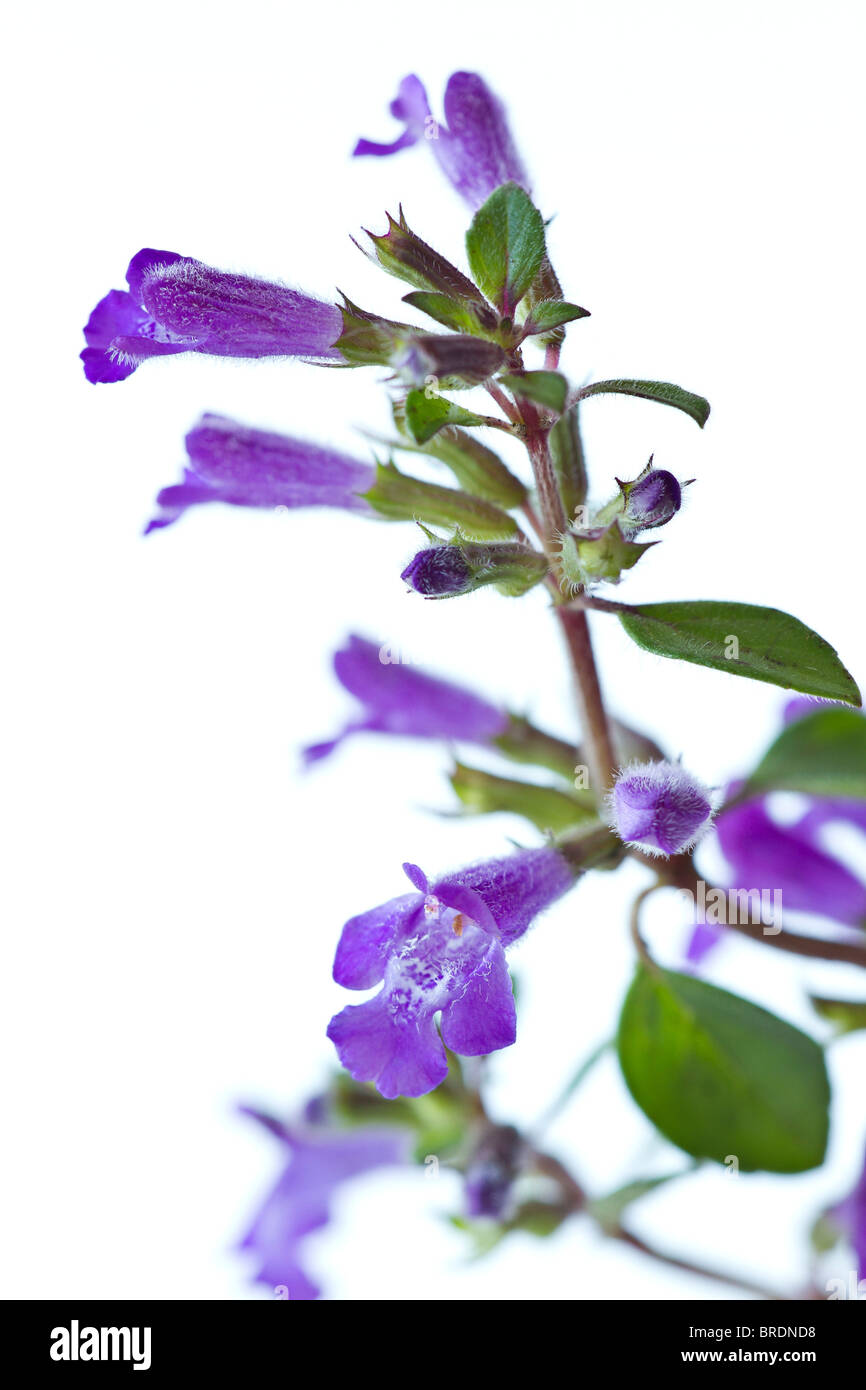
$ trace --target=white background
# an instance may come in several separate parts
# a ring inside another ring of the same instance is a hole
[[[232,1110],[243,1099],[285,1110],[320,1087],[334,1061],[323,1027],[347,998],[328,978],[336,937],[346,916],[401,891],[404,857],[439,871],[503,849],[519,821],[453,822],[428,814],[449,807],[447,749],[359,739],[309,777],[298,774],[298,746],[329,734],[353,709],[330,675],[329,654],[351,630],[407,646],[425,665],[510,702],[563,733],[574,729],[566,671],[543,596],[424,605],[397,578],[418,537],[324,512],[281,516],[204,508],[144,542],[139,536],[157,490],[180,476],[183,434],[204,408],[367,454],[353,427],[384,428],[387,410],[374,371],[334,374],[299,365],[181,357],[148,363],[124,384],[90,387],[79,368],[80,325],[143,244],[206,260],[396,312],[401,290],[360,258],[348,237],[402,202],[412,226],[457,259],[468,214],[422,147],[386,161],[349,161],[356,137],[393,138],[386,106],[405,72],[422,73],[436,111],[450,70],[479,69],[506,99],[566,288],[594,317],[570,330],[563,366],[576,378],[634,375],[675,381],[709,396],[714,412],[704,434],[677,412],[613,397],[587,403],[584,419],[599,500],[648,458],[696,481],[684,512],[627,584],[627,599],[726,598],[780,605],[819,629],[866,679],[861,577],[863,495],[862,8],[855,3],[466,4],[455,7],[156,3],[19,6],[6,47],[4,324],[6,828],[4,1254],[6,1296],[258,1297],[232,1245],[276,1170],[277,1152]],[[310,1242],[309,1261],[336,1298],[675,1298],[724,1296],[724,1289],[648,1265],[574,1223],[545,1244],[521,1236],[475,1267],[442,1216],[459,1201],[456,1182],[413,1174],[361,1183],[340,1201],[340,1221]],[[514,953],[523,999],[518,1046],[495,1059],[495,1107],[503,1119],[536,1117],[580,1059],[609,1032],[632,965],[624,914],[642,875],[639,868],[583,884]],[[803,1235],[816,1209],[854,1181],[864,1141],[863,1042],[855,1038],[831,1049],[840,1095],[828,1168],[793,1180],[702,1173],[635,1209],[635,1226],[663,1247],[794,1288],[805,1275]],[[595,629],[609,699],[714,784],[748,765],[775,730],[782,691],[648,657],[603,617]],[[637,1112],[607,1061],[549,1136],[595,1190],[682,1163]],[[802,986],[862,995],[863,980],[742,943],[718,953],[710,976],[816,1030]],[[680,907],[658,900],[649,927],[658,954],[676,961],[685,933]]]

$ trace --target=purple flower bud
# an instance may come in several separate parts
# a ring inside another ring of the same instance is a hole
[[[512,1189],[525,1151],[525,1143],[518,1131],[512,1126],[490,1126],[467,1164],[464,1183],[465,1214],[472,1219],[490,1219],[498,1221],[509,1218],[513,1207]]]
[[[418,552],[400,576],[413,589],[427,598],[438,598],[463,594],[471,587],[472,570],[457,545],[444,545],[428,548]]]
[[[342,313],[334,306],[278,284],[213,269],[196,260],[173,253],[146,248],[133,257],[126,274],[130,292],[113,290],[97,304],[84,330],[87,346],[81,354],[87,379],[95,384],[125,380],[146,357],[189,351],[235,357],[291,356],[340,360],[341,354],[333,346],[343,330]]]
[[[149,524],[145,533],[170,525],[190,506],[213,502],[256,508],[327,506],[373,515],[371,509],[360,495],[372,486],[375,474],[374,467],[309,442],[247,427],[219,415],[205,415],[185,437],[190,464],[181,483],[162,489],[157,496],[158,514]]]
[[[661,526],[669,522],[681,507],[682,495],[681,485],[673,474],[665,470],[653,469],[631,484],[625,485],[626,501],[622,518],[624,526],[633,532]]]
[[[410,587],[427,598],[444,598],[468,593],[488,584],[495,585],[502,593],[512,597],[520,596],[543,580],[548,571],[547,558],[523,543],[508,543],[485,545],[462,541],[452,543],[428,548],[419,552],[400,575]]]
[[[668,856],[680,853],[694,844],[699,833],[712,817],[712,803],[709,791],[678,763],[658,761],[630,765],[619,774],[610,798],[610,810],[613,827],[624,842],[635,845],[651,854]]]
[[[526,172],[512,140],[503,106],[478,74],[458,71],[449,78],[444,99],[446,125],[433,120],[424,86],[415,74],[404,78],[397,97],[391,105],[391,113],[406,126],[403,132],[393,143],[381,144],[363,139],[356,144],[354,155],[389,155],[423,140],[429,144],[440,167],[459,194],[476,210],[502,184],[513,181],[530,191]]]

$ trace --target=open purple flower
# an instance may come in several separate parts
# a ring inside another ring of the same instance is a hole
[[[304,757],[308,764],[327,756],[349,735],[362,731],[414,737],[487,743],[505,731],[509,721],[505,713],[464,688],[422,673],[390,658],[389,648],[354,635],[334,656],[334,670],[340,683],[362,703],[362,716],[350,722],[334,739],[305,748]]]
[[[712,802],[708,790],[679,763],[654,761],[633,764],[619,773],[610,798],[611,819],[616,832],[624,842],[635,845],[654,855],[671,856],[682,852],[693,844],[701,830],[708,824],[712,814]]]
[[[256,508],[326,506],[375,515],[360,494],[373,486],[375,467],[305,441],[244,426],[224,417],[208,414],[187,434],[185,442],[190,462],[180,483],[162,489],[157,496],[158,515],[149,523],[145,533],[172,524],[188,507],[213,502]]]
[[[534,917],[563,894],[574,881],[574,870],[556,850],[545,846],[466,868],[430,885],[417,865],[403,865],[415,890],[351,919],[343,928],[334,963],[334,979],[346,988],[364,990],[382,982],[380,993],[363,1004],[347,1006],[331,1020],[328,1031],[342,1063],[357,1081],[372,1081],[385,1098],[423,1095],[437,1087],[449,1071],[443,1044],[462,1056],[480,1056],[513,1044],[516,1034],[516,1013],[504,950],[525,933]],[[441,1012],[441,1037],[434,1020]]]
[[[352,154],[382,156],[393,154],[424,139],[429,143],[438,162],[449,181],[473,209],[478,209],[501,184],[514,181],[530,192],[527,175],[511,136],[502,104],[478,74],[458,71],[449,78],[444,97],[445,125],[433,120],[425,88],[417,76],[409,75],[401,82],[397,97],[391,104],[391,113],[405,126],[402,133],[394,142],[382,144],[362,139],[356,145]]]
[[[288,1164],[262,1206],[239,1248],[254,1252],[259,1265],[254,1279],[274,1289],[286,1288],[291,1301],[315,1300],[321,1292],[307,1275],[300,1262],[300,1247],[305,1237],[329,1221],[331,1200],[337,1188],[354,1178],[378,1168],[410,1162],[411,1139],[406,1130],[362,1128],[343,1132],[306,1126],[291,1129],[252,1108],[242,1107],[243,1112],[259,1122],[281,1142]]]
[[[235,357],[289,356],[340,361],[341,355],[333,345],[341,335],[344,321],[338,308],[278,284],[214,269],[196,260],[175,253],[145,248],[134,256],[127,270],[128,291],[112,290],[97,304],[84,330],[87,346],[81,354],[87,379],[96,384],[124,380],[148,357],[189,351]]]

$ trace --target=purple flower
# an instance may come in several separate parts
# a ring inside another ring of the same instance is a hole
[[[334,979],[346,988],[364,990],[382,982],[381,992],[363,1004],[347,1006],[331,1020],[328,1031],[343,1065],[357,1081],[373,1081],[384,1097],[424,1095],[440,1084],[448,1070],[444,1046],[463,1056],[484,1055],[514,1043],[517,1019],[504,950],[525,933],[534,917],[563,894],[574,882],[574,872],[557,850],[545,846],[475,865],[430,884],[417,865],[403,865],[415,890],[351,919],[343,928],[334,963]],[[441,1037],[434,1021],[441,1011]]]
[[[467,1164],[464,1179],[464,1195],[466,1215],[473,1220],[507,1220],[514,1207],[513,1186],[526,1154],[526,1142],[513,1126],[491,1125],[482,1136]]]
[[[468,591],[471,585],[473,571],[457,545],[441,545],[424,549],[417,553],[401,574],[401,578],[415,591],[428,598],[439,598],[459,595]]]
[[[128,291],[112,290],[97,304],[84,330],[87,346],[81,354],[87,379],[96,384],[126,379],[146,357],[189,351],[233,357],[291,356],[340,360],[341,354],[333,345],[342,334],[343,318],[336,306],[322,302],[281,285],[213,269],[196,260],[173,253],[145,248],[134,256],[127,271]]]
[[[444,98],[445,126],[432,119],[425,88],[416,75],[405,77],[390,108],[393,115],[404,124],[404,132],[390,144],[379,144],[362,138],[355,146],[353,155],[389,155],[425,139],[430,145],[441,168],[454,187],[473,209],[480,207],[493,192],[504,183],[514,181],[530,192],[528,178],[509,131],[503,106],[478,74],[458,71],[449,78]]]
[[[814,844],[814,826],[801,824],[782,826],[773,821],[765,799],[756,799],[719,815],[717,825],[720,847],[732,870],[732,887],[746,889],[770,889],[780,892],[785,909],[817,914],[850,926],[866,926],[866,886],[845,866]]]
[[[391,659],[389,647],[353,635],[334,657],[334,669],[338,680],[364,706],[362,716],[350,722],[336,738],[304,749],[305,761],[309,764],[327,756],[349,735],[362,731],[414,737],[487,743],[505,731],[509,721],[506,713],[461,687],[429,676]]]
[[[397,1129],[362,1128],[341,1132],[303,1126],[291,1129],[253,1109],[244,1106],[241,1111],[259,1122],[282,1143],[288,1162],[273,1191],[268,1195],[239,1248],[253,1251],[259,1264],[255,1279],[273,1289],[285,1287],[292,1302],[318,1299],[320,1291],[306,1274],[300,1262],[300,1247],[306,1235],[328,1223],[332,1196],[343,1183],[379,1167],[408,1163],[411,1145],[408,1133]]]
[[[624,842],[635,845],[651,854],[668,856],[680,853],[694,844],[701,829],[707,825],[712,814],[712,803],[709,791],[678,763],[655,761],[632,764],[619,773],[610,798],[610,808],[613,827]]]
[[[856,1186],[847,1198],[831,1209],[828,1214],[834,1222],[843,1232],[853,1248],[858,1262],[858,1278],[866,1280],[866,1166],[864,1166]]]
[[[680,509],[682,500],[682,488],[676,477],[667,470],[651,469],[633,483],[625,486],[626,498],[622,519],[624,529],[631,534],[667,524]]]
[[[277,506],[291,508],[323,506],[374,514],[361,495],[374,484],[375,467],[308,442],[247,427],[220,416],[207,414],[185,437],[190,466],[184,470],[183,481],[161,490],[156,498],[160,513],[149,523],[145,533],[171,525],[187,508],[212,501],[247,507],[270,508]]]

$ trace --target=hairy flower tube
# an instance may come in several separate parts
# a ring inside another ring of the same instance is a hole
[[[337,679],[363,706],[362,716],[350,722],[334,739],[307,747],[303,753],[308,764],[327,756],[348,736],[361,731],[403,736],[487,743],[505,732],[509,724],[508,714],[460,686],[433,677],[390,659],[390,649],[354,634],[334,656],[333,663]]]
[[[609,802],[612,825],[623,841],[654,855],[671,856],[682,852],[694,844],[700,832],[709,822],[713,810],[710,792],[679,763],[655,761],[631,764],[618,775]]]
[[[620,523],[631,534],[667,524],[680,509],[682,502],[682,488],[676,477],[667,470],[651,469],[633,483],[623,485],[625,503]]]
[[[320,1289],[308,1276],[301,1263],[304,1238],[329,1222],[331,1203],[337,1189],[353,1179],[381,1167],[409,1163],[411,1142],[407,1131],[394,1128],[360,1128],[343,1132],[305,1123],[289,1127],[252,1108],[242,1106],[242,1112],[257,1121],[280,1141],[286,1165],[277,1183],[263,1203],[239,1247],[256,1257],[255,1279],[272,1290],[285,1288],[291,1301],[310,1301],[320,1297]]]
[[[251,508],[275,508],[332,507],[374,516],[373,510],[360,494],[373,486],[375,467],[306,441],[244,426],[222,416],[207,414],[187,435],[185,441],[190,464],[181,482],[162,489],[156,499],[158,511],[145,530],[149,532],[170,525],[192,506],[215,502]]]
[[[133,257],[127,271],[128,291],[111,290],[95,307],[83,331],[87,345],[81,354],[87,379],[94,383],[113,383],[127,378],[146,358],[189,351],[221,356],[244,357],[286,356],[338,361],[342,356],[334,346],[343,329],[342,313],[334,306],[278,284],[214,269],[196,260],[171,252],[144,248]]]
[[[490,194],[506,182],[513,181],[529,191],[527,175],[510,133],[502,104],[478,74],[458,71],[449,78],[444,97],[445,124],[434,121],[425,89],[418,76],[410,75],[403,79],[390,109],[395,118],[404,124],[403,134],[390,143],[377,143],[363,138],[355,145],[354,155],[387,156],[423,140],[429,144],[440,167],[455,189],[472,208],[478,208]]]
[[[364,990],[382,983],[380,993],[363,1004],[347,1006],[331,1020],[328,1031],[342,1063],[356,1081],[372,1081],[385,1098],[425,1095],[443,1081],[448,1071],[445,1047],[462,1056],[479,1056],[512,1045],[516,1036],[516,1014],[504,950],[522,936],[536,915],[562,895],[574,883],[575,870],[557,850],[545,846],[476,865],[431,883],[416,865],[403,865],[415,890],[351,919],[343,929],[335,958],[334,979],[346,988]],[[436,1013],[441,1013],[440,1032],[435,1025]]]

